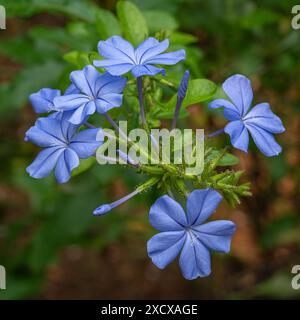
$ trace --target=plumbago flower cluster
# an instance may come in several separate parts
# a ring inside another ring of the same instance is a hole
[[[233,156],[227,153],[226,148],[219,150],[209,147],[209,138],[224,132],[228,134],[234,147],[247,152],[250,134],[260,151],[268,157],[278,155],[282,150],[272,135],[285,131],[281,121],[272,111],[268,103],[259,103],[250,110],[253,98],[250,80],[242,75],[233,75],[223,83],[222,88],[228,99],[217,99],[208,104],[211,109],[224,107],[224,116],[229,122],[224,128],[207,136],[204,157],[204,169],[200,175],[187,175],[185,169],[188,164],[147,164],[133,163],[127,155],[120,151],[119,157],[137,172],[149,176],[148,180],[137,187],[135,191],[121,199],[109,204],[103,204],[94,210],[94,216],[105,214],[134,196],[155,186],[162,194],[150,208],[149,218],[152,226],[159,231],[147,243],[148,254],[157,268],[164,268],[179,255],[179,263],[183,276],[187,279],[208,276],[211,272],[210,251],[229,252],[231,239],[236,229],[235,223],[226,220],[206,221],[214,213],[223,197],[232,205],[239,203],[240,196],[250,196],[249,183],[238,184],[242,172],[229,170],[220,171],[220,166],[227,166]],[[149,131],[151,127],[147,120],[146,112],[149,108],[144,97],[145,86],[153,81],[156,74],[166,75],[163,65],[173,65],[185,59],[185,51],[165,52],[170,44],[167,39],[160,42],[154,38],[149,38],[135,48],[127,41],[119,36],[114,36],[105,41],[100,41],[98,46],[99,54],[104,58],[86,66],[83,70],[73,71],[70,76],[71,84],[62,95],[61,91],[47,88],[31,95],[30,100],[35,112],[47,116],[39,117],[34,126],[26,132],[25,139],[43,148],[31,165],[26,169],[30,176],[38,179],[46,177],[53,171],[58,182],[65,183],[70,179],[72,170],[80,165],[80,159],[94,156],[96,151],[104,142],[103,128],[97,128],[88,122],[90,117],[96,113],[105,118],[118,133],[117,139],[125,139],[124,134],[108,113],[110,109],[121,107],[125,86],[131,82],[137,89],[137,98],[139,102],[141,126],[149,133],[149,141],[153,138]],[[190,75],[187,70],[183,76],[177,94],[177,101],[173,108],[174,115],[171,128],[176,127],[182,104],[187,94]],[[131,72],[130,82],[124,75]],[[103,73],[94,67],[105,69]],[[129,143],[135,146],[135,140]]]

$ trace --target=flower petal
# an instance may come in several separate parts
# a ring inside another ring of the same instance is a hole
[[[113,76],[107,72],[105,72],[97,79],[96,86],[96,97],[101,97],[106,94],[115,93],[122,93],[126,84],[127,80],[126,78],[115,76]]]
[[[165,51],[169,46],[169,40],[167,39],[163,40],[165,41],[160,42],[156,39],[152,37],[150,37],[147,39],[138,46],[135,51],[135,55],[137,64],[143,64],[147,59],[152,58]]]
[[[216,221],[208,222],[208,223],[193,227],[193,232],[197,237],[198,240],[208,248],[215,251],[229,253],[230,249],[231,240],[232,236],[236,230],[236,225],[232,221],[222,220],[218,220]]]
[[[230,136],[231,142],[234,147],[243,151],[246,152],[248,151],[249,139],[249,135],[247,129],[242,121],[232,121],[225,126],[224,131]]]
[[[92,114],[95,113],[96,109],[95,101],[89,101],[89,102],[83,105],[76,109],[68,121],[69,121],[73,124],[77,124],[78,125],[83,123],[86,122],[87,117]]]
[[[78,156],[75,151],[69,148],[68,148],[64,150],[64,152],[59,156],[55,169],[55,175],[58,182],[59,183],[64,183],[68,181],[70,179],[71,175],[71,171],[75,168],[79,166],[79,160]]]
[[[80,158],[87,158],[93,155],[96,149],[104,142],[96,139],[99,138],[99,131],[103,129],[96,129],[88,129],[80,131],[71,141],[70,145],[69,145],[71,149],[75,151],[79,157]]]
[[[36,126],[32,126],[30,129],[29,128],[25,134],[25,141],[30,141],[34,143],[36,145],[40,147],[44,147],[57,146],[63,145],[64,143],[56,137],[42,130],[38,127],[35,125]]]
[[[155,56],[151,58],[151,57],[143,61],[143,64],[156,64],[173,65],[179,62],[180,61],[185,59],[185,50],[183,49],[177,51],[160,54]]]
[[[65,111],[77,109],[79,107],[89,102],[89,98],[86,95],[82,94],[68,94],[70,95],[66,95],[58,97],[57,96],[54,100],[54,103],[56,110],[61,111]]]
[[[156,202],[152,205],[150,209],[149,216],[150,224],[155,228],[160,231],[181,231],[187,224],[186,216],[184,211],[180,204],[178,203],[170,197],[165,195],[156,200]]]
[[[59,157],[64,150],[64,148],[58,147],[52,147],[44,149],[40,152],[32,163],[26,169],[30,176],[34,178],[40,179],[48,176],[55,166],[57,162]]]
[[[102,114],[115,107],[120,107],[120,106],[122,103],[122,94],[118,94],[112,93],[110,94],[106,94],[101,97],[101,98],[96,100],[96,104],[97,112],[100,112],[98,113]]]
[[[246,125],[255,143],[260,150],[265,156],[270,157],[278,155],[282,150],[281,146],[277,143],[273,135],[267,131],[263,129],[258,126],[248,123]]]
[[[162,232],[155,235],[147,242],[147,250],[148,254],[152,261],[158,268],[163,269],[177,257],[181,250],[184,244],[186,237],[186,231],[171,231],[169,232]]]
[[[250,80],[244,76],[242,75],[237,74],[230,77],[223,83],[222,87],[224,91],[231,100],[236,106],[239,110],[239,113],[242,118],[247,112],[252,102],[253,98],[253,93]]]
[[[216,99],[210,103],[208,107],[211,109],[215,109],[217,108],[224,107],[224,117],[229,120],[232,121],[236,120],[240,120],[241,118],[239,111],[239,110],[235,105],[228,101],[224,99]]]
[[[36,93],[31,94],[29,98],[30,101],[36,113],[46,113],[52,111],[54,108],[53,102],[54,98],[61,95],[61,91],[47,88],[45,88],[40,90]]]
[[[203,277],[208,276],[211,272],[211,267],[210,254],[207,248],[200,242],[196,239],[191,237],[191,233],[188,233],[179,259],[179,263],[181,271],[183,275],[186,279],[191,280],[195,279],[198,277]]]
[[[109,60],[94,60],[93,63],[96,67],[100,67],[106,69],[111,75],[115,76],[119,76],[126,73],[131,70],[134,66],[134,64],[125,62],[123,62],[119,60],[107,59]]]
[[[153,76],[159,73],[165,75],[165,70],[162,68],[160,68],[153,66],[149,64],[144,64],[146,65],[138,65],[133,68],[132,71],[133,76],[136,77],[136,78],[144,75]]]
[[[53,138],[57,139],[60,142],[57,144],[64,144],[67,142],[63,133],[61,125],[61,121],[55,118],[50,117],[46,117],[44,118],[40,118],[36,120],[35,126],[49,135]]]
[[[190,226],[196,226],[203,223],[206,220],[214,213],[223,197],[214,189],[206,188],[208,189],[201,189],[195,190],[190,193],[187,198],[187,216],[188,222]]]
[[[75,94],[79,94],[80,92],[72,82],[70,85],[65,91],[64,95]]]
[[[80,92],[85,94],[90,97],[95,97],[96,91],[96,87],[95,85],[98,79],[101,75],[93,66],[89,65],[85,67],[84,66],[83,70],[78,70],[71,72],[70,77],[71,81]]]
[[[98,50],[100,55],[106,58],[111,59],[119,60],[125,62],[134,64],[135,63],[135,59],[134,48],[130,43],[119,36],[113,36],[108,39],[109,40],[104,41],[100,41],[98,44]]]
[[[243,120],[246,126],[246,128],[248,123],[259,127],[271,133],[281,133],[285,131],[285,129],[283,126],[281,119],[271,111],[270,106],[268,103],[261,103],[252,108],[250,112],[245,116]]]
[[[80,125],[75,125],[70,122],[69,120],[73,113],[73,111],[64,111],[66,112],[61,112],[61,115],[59,119],[57,115],[57,119],[61,122],[61,129],[64,137],[67,142],[71,142],[70,141],[75,133],[79,126]]]

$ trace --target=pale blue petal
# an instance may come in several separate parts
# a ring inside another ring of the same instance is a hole
[[[206,188],[208,189],[201,189],[195,190],[190,193],[187,198],[187,216],[188,222],[190,226],[197,226],[205,221],[214,213],[223,197],[214,189]]]
[[[79,166],[79,160],[78,156],[74,150],[70,149],[65,149],[63,153],[61,153],[58,159],[55,169],[55,176],[59,184],[60,183],[64,183],[68,181],[70,179],[71,175],[71,171],[75,168]]]
[[[89,102],[90,100],[86,95],[82,94],[71,94],[69,95],[61,96],[54,99],[54,104],[56,109],[60,111],[65,111],[77,109],[79,107]]]
[[[56,137],[42,130],[36,126],[32,126],[25,134],[25,141],[30,141],[36,145],[40,147],[60,146],[64,145],[64,142],[60,140]]]
[[[66,112],[56,112],[44,118],[39,118],[36,122],[35,126],[31,127],[25,134],[25,141],[31,141],[35,144],[41,147],[58,146],[65,146],[71,138],[79,126],[71,124],[68,120],[72,112],[71,110]]]
[[[93,61],[93,63],[96,67],[105,68],[110,74],[115,76],[119,76],[126,73],[131,70],[134,66],[134,64],[132,63],[122,62],[119,60],[114,60],[110,59],[108,60],[97,60]]]
[[[243,151],[246,152],[248,151],[249,139],[249,135],[247,129],[242,121],[234,121],[229,123],[225,126],[224,131],[230,136],[231,142],[234,147]]]
[[[64,94],[64,95],[75,94],[79,94],[80,92],[72,82],[70,85],[66,90]]]
[[[153,236],[147,243],[147,250],[148,254],[152,261],[158,268],[163,269],[177,257],[181,250],[184,244],[186,237],[186,231],[172,231],[170,232],[165,232],[159,233]]]
[[[241,119],[241,114],[240,116],[239,110],[235,105],[228,101],[223,99],[216,99],[210,103],[208,107],[211,109],[215,109],[217,108],[224,107],[224,117],[230,121],[239,120]]]
[[[180,61],[185,59],[185,50],[182,49],[174,52],[163,53],[143,61],[143,64],[156,64],[173,65],[179,62]]]
[[[48,176],[55,166],[57,162],[59,157],[64,150],[64,148],[58,147],[51,147],[45,149],[40,152],[32,163],[32,164],[27,167],[26,170],[29,174],[31,177],[39,179],[43,178]]]
[[[61,112],[60,120],[61,124],[61,129],[65,140],[69,142],[79,127],[79,125],[75,125],[70,122],[69,120],[72,115],[75,112],[71,111],[64,111],[66,112]]]
[[[56,111],[54,112],[49,114],[47,118],[51,118],[56,119],[59,121],[61,121],[61,118],[63,114],[67,112],[70,113],[71,115],[72,111],[66,111],[66,112],[60,111]]]
[[[243,116],[246,114],[252,102],[253,98],[253,93],[250,80],[244,76],[242,75],[237,74],[230,77],[223,83],[222,87],[224,91],[234,104],[238,107],[240,115]]]
[[[40,118],[36,121],[35,126],[41,130],[48,134],[54,138],[55,138],[60,142],[57,144],[64,144],[67,142],[64,135],[62,131],[61,122],[60,120],[50,117],[46,117],[44,118]]]
[[[232,236],[236,230],[236,226],[233,222],[226,220],[218,220],[216,221],[208,222],[208,223],[193,227],[192,229],[198,240],[208,248],[215,251],[227,253],[230,251],[230,247],[231,241]]]
[[[153,76],[159,73],[165,75],[165,70],[162,68],[160,68],[153,66],[149,64],[145,65],[138,65],[133,68],[131,72],[132,72],[133,76],[136,77],[136,78],[144,75]]]
[[[100,55],[108,59],[113,59],[122,61],[130,63],[135,63],[135,59],[134,48],[130,43],[119,36],[112,36],[112,37],[105,41],[100,41],[98,44],[98,50]]]
[[[187,224],[187,221],[185,213],[182,207],[174,200],[170,196],[164,195],[156,200],[156,202],[152,205],[150,209],[149,216],[150,224],[155,228],[160,231],[182,231]]]
[[[268,157],[270,157],[278,155],[282,150],[281,146],[277,143],[273,135],[267,131],[263,129],[258,126],[247,123],[249,124],[246,125],[255,143],[262,153]]]
[[[135,55],[137,63],[138,64],[142,64],[148,59],[154,57],[163,52],[169,47],[169,40],[167,39],[161,42],[152,37],[150,37],[147,39],[138,46],[135,51]]]
[[[117,93],[122,93],[126,84],[127,80],[126,78],[115,76],[113,76],[107,72],[103,73],[98,79],[96,83],[96,93],[95,97],[101,97],[106,94]]]
[[[95,85],[97,81],[101,74],[93,67],[93,66],[89,65],[82,70],[78,70],[71,72],[70,78],[72,82],[80,92],[85,94],[90,97],[95,97],[96,91],[96,87]]]
[[[61,95],[61,94],[60,90],[57,90],[46,88],[40,90],[36,93],[31,94],[29,98],[30,101],[36,113],[47,113],[53,110],[54,108],[53,102],[54,98]]]
[[[211,263],[210,254],[207,248],[200,242],[196,238],[192,238],[190,233],[188,233],[179,259],[179,263],[181,271],[183,275],[186,279],[191,280],[195,279],[198,277],[203,277],[208,276],[211,272]]]
[[[77,108],[69,119],[69,123],[70,122],[73,124],[78,124],[78,125],[83,123],[86,122],[87,117],[92,114],[95,113],[96,109],[95,101],[90,101],[84,105]]]
[[[88,129],[80,131],[71,141],[70,145],[70,148],[74,150],[80,158],[87,158],[93,155],[98,147],[102,145],[103,141],[97,140],[98,135],[100,130],[103,130],[98,128],[96,129]]]
[[[108,111],[113,108],[118,107],[122,104],[122,94],[117,94],[111,93],[113,94],[106,94],[101,97],[101,99],[98,99],[95,101],[96,103],[97,112],[101,114],[102,114]]]
[[[285,131],[285,129],[283,126],[281,119],[272,112],[268,103],[261,103],[252,108],[249,113],[245,116],[243,120],[246,126],[248,125],[246,124],[251,124],[259,127],[269,132],[274,133],[281,133]]]

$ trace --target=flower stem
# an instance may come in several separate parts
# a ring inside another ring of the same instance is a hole
[[[105,112],[103,114],[107,120],[112,126],[116,131],[123,135],[124,134],[120,129],[119,127],[113,119]]]
[[[125,153],[122,151],[118,149],[119,150],[117,150],[120,157],[121,158],[128,164],[132,165],[133,167],[138,168],[140,167],[139,163],[134,162],[130,157],[130,156]]]
[[[119,139],[120,142],[126,142],[127,141],[130,146],[132,146],[138,151],[151,161],[151,155],[149,155],[149,153],[142,148],[140,148],[129,138],[127,136],[120,128],[114,120],[105,112],[103,114],[107,120],[112,126],[119,134],[119,136],[122,136],[121,140]]]
[[[147,127],[146,120],[144,104],[143,97],[142,79],[141,75],[140,77],[137,77],[137,83],[138,93],[140,109],[140,114],[141,118],[142,126],[146,128]]]
[[[97,127],[92,124],[88,122],[87,122],[84,124],[87,128],[92,129],[96,128]]]
[[[178,191],[182,193],[185,197],[187,197],[189,193],[184,182],[182,180],[178,180],[178,179],[174,181],[175,183],[176,188],[177,186]]]
[[[172,130],[176,128],[176,125],[180,110],[182,104],[182,100],[178,98],[177,99],[176,106],[172,122],[172,126],[171,128]]]
[[[211,138],[216,136],[224,132],[224,129],[220,129],[212,133],[207,135],[208,138]]]
[[[141,185],[134,191],[120,199],[109,204],[104,204],[100,206],[94,210],[93,215],[103,215],[107,213],[116,207],[122,204],[130,199],[136,195],[148,189],[157,183],[161,179],[158,177],[153,177],[155,178],[151,178]]]

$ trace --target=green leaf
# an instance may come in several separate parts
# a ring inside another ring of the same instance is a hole
[[[289,216],[284,216],[276,219],[271,222],[265,229],[263,234],[261,238],[262,246],[266,249],[270,249],[275,247],[279,245],[295,243],[298,241],[300,237],[298,229],[298,223],[297,219],[295,215],[287,215]]]
[[[255,9],[248,14],[242,17],[241,18],[240,22],[243,27],[250,30],[253,30],[254,25],[256,27],[255,28],[264,26],[270,24],[274,24],[278,23],[278,18],[279,20],[280,16],[277,12],[267,9],[269,10],[263,9]]]
[[[68,63],[73,64],[77,66],[78,62],[78,58],[80,53],[79,51],[73,51],[66,53],[63,57],[65,61],[70,62]]]
[[[157,109],[159,110],[154,110],[156,111],[152,114],[150,115],[155,119],[172,119],[174,116],[174,110],[165,110]],[[178,119],[182,119],[188,116],[188,112],[184,109],[181,109],[179,115]]]
[[[75,176],[80,174],[86,171],[96,162],[96,158],[94,157],[89,157],[91,158],[83,159],[80,162],[80,163],[79,167],[78,167],[72,171],[72,176]]]
[[[239,163],[239,158],[229,153],[224,153],[222,157],[221,155],[221,151],[215,150],[211,150],[208,155],[207,154],[206,160],[211,162],[212,161],[217,161],[216,165],[219,166],[230,166],[235,165]],[[219,157],[219,161],[218,159]]]
[[[31,296],[37,292],[39,287],[41,284],[41,277],[37,276],[25,276],[19,277],[13,276],[15,277],[8,276],[7,280],[8,286],[6,290],[1,290],[0,293],[0,299],[3,300],[8,300],[21,299],[25,297]]]
[[[22,0],[14,1],[8,0],[4,0],[0,2],[6,8],[8,16],[31,16],[38,13],[43,12],[50,12],[61,13],[90,22],[92,22],[93,18],[93,12],[96,8],[95,5],[90,3],[86,1],[78,0]]]
[[[251,289],[252,296],[261,296],[270,298],[281,299],[283,298],[288,299],[299,297],[299,290],[294,290],[291,285],[291,280],[293,276],[289,272],[285,272],[279,271],[268,279],[260,283]]]
[[[64,55],[64,60],[74,65],[79,69],[81,69],[87,65],[92,64],[94,60],[100,59],[100,57],[98,53],[93,51],[89,52],[72,51]]]
[[[196,78],[200,78],[203,76],[202,65],[201,60],[203,59],[203,55],[202,51],[195,47],[188,46],[185,48],[186,52],[187,59],[185,60],[185,64],[188,68],[195,76]]]
[[[0,112],[2,119],[15,109],[22,107],[28,100],[29,95],[43,87],[51,87],[55,85],[57,81],[63,70],[64,65],[55,61],[48,61],[47,63],[31,66],[25,68],[15,77],[13,82],[9,83],[8,85],[4,85],[3,89],[0,89],[0,99],[1,103],[0,108]]]
[[[239,162],[239,158],[229,153],[225,153],[222,158],[218,161],[218,166],[230,166],[237,165]],[[212,150],[212,154],[215,154],[216,157],[219,153],[219,151],[215,151],[217,150],[213,151]]]
[[[211,98],[214,94],[217,88],[217,87],[212,81],[205,79],[194,79],[189,82],[187,93],[182,105],[184,107],[201,102],[205,101]],[[166,109],[171,109],[175,108],[177,98],[177,94],[175,94],[167,104]]]
[[[153,10],[148,10],[150,11],[145,11],[144,14],[147,24],[151,33],[155,33],[159,31],[164,30],[173,31],[178,29],[178,23],[174,17],[172,15],[165,11]]]
[[[193,35],[185,33],[179,32],[173,32],[170,36],[170,42],[173,44],[187,45],[191,44],[196,43],[198,42],[198,38]]]
[[[139,9],[132,3],[128,1],[121,1],[117,3],[117,15],[118,15],[122,30],[126,39],[130,41],[133,45],[137,45],[141,43],[148,35],[148,29],[146,21],[143,15]]]
[[[108,38],[114,35],[120,35],[121,31],[119,23],[117,19],[113,13],[107,10],[101,9],[99,9],[96,14],[95,17],[95,25],[98,32],[101,38],[104,39]]]

